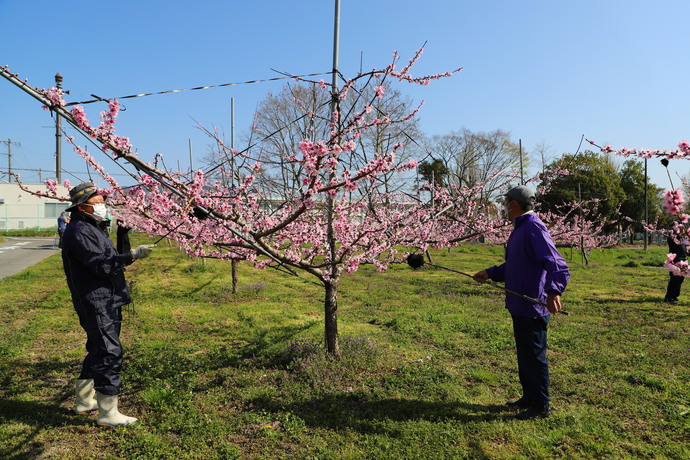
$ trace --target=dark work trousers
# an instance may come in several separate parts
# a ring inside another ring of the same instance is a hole
[[[513,327],[516,344],[518,363],[519,377],[523,390],[523,396],[532,401],[535,409],[540,410],[548,409],[550,403],[549,392],[549,372],[546,354],[547,346],[547,326],[551,315],[533,318],[512,315]]]
[[[93,307],[81,308],[75,305],[75,309],[79,317],[81,325],[87,335],[87,341],[86,345],[87,355],[83,362],[81,374],[78,379],[94,379],[94,388],[100,393],[108,395],[119,395],[120,381],[120,375],[123,358],[123,352],[120,340],[121,323],[122,319],[120,307],[112,309],[98,308],[94,311]]]
[[[673,300],[678,299],[680,294],[681,286],[684,280],[684,276],[675,276],[672,274],[670,274],[670,278],[668,284],[666,293],[665,300]]]

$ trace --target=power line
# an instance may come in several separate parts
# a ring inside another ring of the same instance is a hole
[[[31,172],[42,173],[49,172],[51,169],[35,168],[17,168],[13,167],[11,171],[18,171]],[[65,169],[61,170],[66,173],[71,175],[82,174],[86,174],[86,171],[81,172],[71,171]],[[122,174],[114,173],[109,175],[113,176],[124,177],[130,177],[130,174]]]
[[[90,95],[96,99],[84,101],[66,103],[65,106],[69,106],[83,104],[87,104],[112,100],[117,100],[172,93],[200,90],[223,87],[251,84],[289,79],[297,79],[307,77],[319,76],[332,74],[332,72],[327,72],[323,73],[316,73],[300,75],[277,77],[266,79],[260,79],[242,82],[224,83],[224,84],[200,86],[191,88],[183,89],[168,90],[148,93],[143,93],[112,98],[102,98],[96,95],[92,94]]]

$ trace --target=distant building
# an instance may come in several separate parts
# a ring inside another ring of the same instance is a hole
[[[0,232],[12,230],[33,229],[42,230],[57,228],[57,217],[69,206],[71,202],[37,197],[20,189],[16,183],[0,183]],[[30,190],[46,192],[48,188],[43,184],[23,184]],[[58,195],[68,197],[69,193],[68,188],[58,185]]]

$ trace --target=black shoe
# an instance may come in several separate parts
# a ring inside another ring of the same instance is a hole
[[[533,403],[531,400],[523,396],[519,399],[514,401],[510,401],[505,404],[510,408],[517,408],[526,409],[531,407]]]
[[[666,298],[665,297],[664,302],[669,303],[676,303],[678,302],[678,298]]]
[[[527,420],[537,418],[546,418],[551,416],[552,412],[550,408],[542,409],[531,408],[527,410],[516,415],[515,418],[519,420]]]

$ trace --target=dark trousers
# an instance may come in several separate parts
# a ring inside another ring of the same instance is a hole
[[[109,310],[87,306],[82,308],[75,306],[81,325],[87,335],[86,347],[87,353],[82,365],[82,369],[79,379],[94,379],[94,388],[100,393],[108,395],[119,395],[120,383],[120,376],[123,359],[123,351],[119,337],[121,329],[121,307]]]
[[[58,248],[62,248],[62,241],[65,230],[66,229],[58,229],[59,240],[58,244]]]
[[[546,354],[547,344],[547,325],[551,316],[532,318],[512,315],[513,327],[516,344],[519,375],[524,397],[532,401],[535,408],[539,410],[547,409],[550,403],[549,390],[549,372]]]
[[[672,274],[670,274],[670,278],[667,286],[667,290],[665,298],[665,300],[679,299],[678,298],[680,294],[681,286],[684,280],[684,276],[675,276]]]

